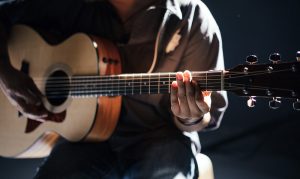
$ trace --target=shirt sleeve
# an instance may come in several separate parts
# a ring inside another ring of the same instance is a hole
[[[204,3],[197,1],[198,4],[195,7],[190,17],[191,26],[188,43],[187,45],[179,68],[182,70],[187,69],[194,71],[221,70],[224,70],[224,62],[222,46],[222,41],[220,31],[216,22],[211,13]],[[226,109],[228,101],[226,92],[222,91],[223,92],[213,92],[211,96],[212,100],[211,111],[211,120],[209,124],[205,130],[209,130],[214,129],[219,127],[221,120]]]

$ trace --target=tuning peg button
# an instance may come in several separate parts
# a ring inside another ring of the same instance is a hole
[[[281,57],[279,53],[274,53],[270,55],[269,58],[270,61],[275,64],[281,61]]]
[[[300,51],[297,51],[296,56],[297,61],[300,62]]]
[[[249,98],[247,102],[247,106],[251,108],[255,107],[256,103],[256,101],[255,97],[249,97]]]
[[[249,55],[248,57],[247,55],[246,62],[251,65],[257,63],[258,61],[258,59],[256,55]]]
[[[293,106],[294,110],[299,111],[300,111],[300,101],[298,98],[297,101],[293,103]]]
[[[269,107],[272,109],[278,109],[280,107],[281,103],[281,101],[277,98],[273,98],[273,100],[269,101]]]

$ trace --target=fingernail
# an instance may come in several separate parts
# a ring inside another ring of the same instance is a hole
[[[181,72],[177,72],[176,75],[177,80],[178,80],[182,81],[183,79],[183,73]]]
[[[184,77],[184,81],[191,81],[192,79],[191,72],[187,70],[186,71],[185,70],[183,74],[185,78]]]
[[[172,85],[173,88],[177,88],[178,86],[177,82],[175,80],[174,82],[173,80]]]

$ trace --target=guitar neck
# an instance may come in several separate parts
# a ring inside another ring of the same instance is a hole
[[[146,94],[168,94],[171,90],[171,86],[172,82],[176,80],[176,73],[144,73],[142,74],[123,74],[119,75],[97,76],[73,76],[71,80],[70,86],[71,96],[76,97],[87,97],[110,96],[137,95]],[[192,72],[193,80],[197,81],[199,85],[201,90],[206,91],[219,91],[224,90],[224,71],[207,71],[203,72]]]

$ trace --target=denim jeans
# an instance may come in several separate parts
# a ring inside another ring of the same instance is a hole
[[[191,148],[191,143],[189,138],[181,136],[178,137],[170,135],[170,136],[157,137],[144,140],[129,146],[117,152],[113,150],[109,142],[91,143],[73,143],[65,141],[57,145],[53,150],[51,154],[44,162],[36,174],[35,179],[54,179],[67,178],[74,179],[95,178],[112,179],[116,178],[131,179],[148,179],[153,178],[157,179],[182,178],[198,178],[198,168],[197,163]]]

